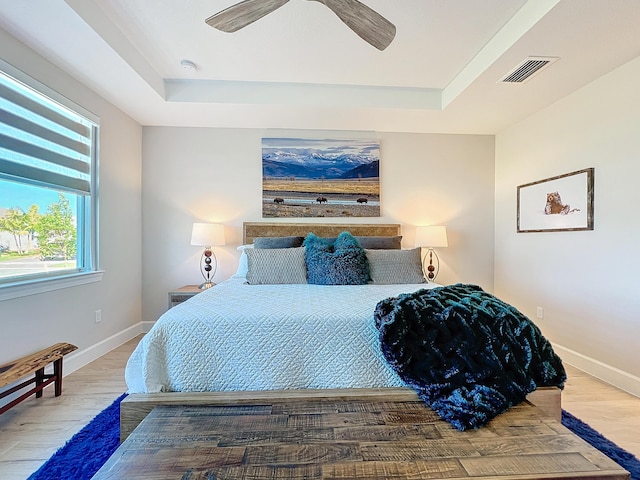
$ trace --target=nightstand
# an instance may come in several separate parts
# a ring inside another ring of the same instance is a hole
[[[197,285],[187,285],[168,292],[168,307],[169,309],[185,301],[203,291]]]

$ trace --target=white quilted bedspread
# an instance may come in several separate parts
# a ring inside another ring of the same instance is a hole
[[[125,375],[129,393],[148,393],[178,391],[220,391],[319,388],[362,388],[402,386],[402,382],[382,356],[373,317],[375,306],[382,299],[422,288],[431,288],[434,284],[402,285],[324,286],[316,285],[245,285],[242,278],[232,278],[196,296],[166,312],[140,342],[127,363]]]

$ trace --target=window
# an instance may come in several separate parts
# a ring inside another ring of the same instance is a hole
[[[76,276],[96,271],[96,176],[98,125],[95,117],[41,84],[0,61],[0,288],[18,285],[32,285],[39,280],[48,280]]]

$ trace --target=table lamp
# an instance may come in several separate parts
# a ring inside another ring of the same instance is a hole
[[[225,245],[224,225],[220,224],[200,223],[194,223],[192,230],[191,245],[205,246],[200,263],[200,269],[205,281],[200,286],[201,289],[207,289],[215,285],[212,281],[217,269],[217,260],[211,246]]]
[[[439,259],[433,248],[447,247],[448,245],[446,230],[446,226],[416,226],[415,245],[418,247],[426,247],[428,251],[423,260],[423,271],[428,282],[433,282],[439,272]],[[429,258],[429,265],[425,268],[427,257]],[[434,256],[435,258],[435,266],[434,263]]]

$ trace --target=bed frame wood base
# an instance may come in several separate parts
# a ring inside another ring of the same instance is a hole
[[[414,400],[418,397],[414,390],[409,388],[389,388],[317,389],[277,390],[255,391],[211,392],[181,392],[146,394],[129,394],[120,404],[120,439],[122,443],[144,418],[157,406],[185,406],[254,404],[261,401],[270,402],[281,402],[302,397],[329,401],[344,400],[372,399],[381,400],[398,399]],[[542,387],[527,396],[527,400],[535,406],[546,415],[560,421],[561,417],[561,390],[555,387]]]

